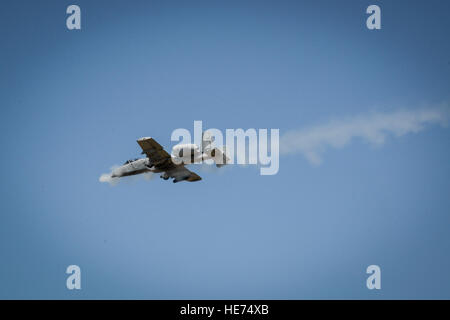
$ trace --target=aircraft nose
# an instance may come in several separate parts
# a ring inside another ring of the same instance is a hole
[[[121,173],[119,168],[114,169],[111,173],[111,177],[113,178],[118,177],[120,177]]]

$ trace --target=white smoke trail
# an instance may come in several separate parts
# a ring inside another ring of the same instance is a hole
[[[390,135],[397,137],[410,133],[416,133],[422,130],[428,125],[438,124],[446,127],[449,116],[449,105],[445,104],[437,107],[417,110],[403,110],[390,113],[374,113],[345,118],[345,119],[332,121],[326,124],[298,130],[289,131],[280,138],[280,154],[290,154],[301,153],[312,165],[319,165],[322,161],[322,155],[329,148],[341,148],[347,145],[355,138],[359,138],[368,143],[375,145],[383,145],[386,138]]]

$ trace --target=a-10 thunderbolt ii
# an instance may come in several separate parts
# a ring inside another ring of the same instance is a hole
[[[167,153],[160,144],[150,137],[144,137],[137,140],[137,142],[142,149],[142,154],[146,154],[147,158],[140,158],[126,161],[123,165],[113,170],[111,176],[113,178],[117,178],[145,173],[149,172],[156,173],[162,173],[161,178],[165,180],[173,177],[173,183],[184,181],[194,182],[202,179],[199,175],[187,169],[184,165],[192,163],[200,163],[204,160],[211,159],[215,161],[217,167],[224,165],[229,160],[224,153],[218,148],[212,148],[211,144],[213,140],[211,137],[202,137],[202,148],[201,152],[196,144],[180,144],[175,146],[172,150],[172,154]]]

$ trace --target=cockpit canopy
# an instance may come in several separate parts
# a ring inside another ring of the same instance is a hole
[[[132,159],[128,160],[123,164],[125,165],[131,163],[139,159],[137,157],[136,159]]]

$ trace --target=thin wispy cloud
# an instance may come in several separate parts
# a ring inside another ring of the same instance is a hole
[[[280,138],[280,154],[302,154],[311,164],[316,165],[322,164],[323,156],[327,149],[333,148],[337,149],[342,148],[350,144],[353,140],[358,139],[370,144],[379,146],[384,144],[385,140],[390,137],[399,137],[407,134],[420,132],[428,126],[435,125],[447,126],[449,117],[449,104],[439,106],[430,108],[413,110],[401,110],[389,113],[373,113],[344,118],[344,119],[331,121],[325,124],[287,132]]]

